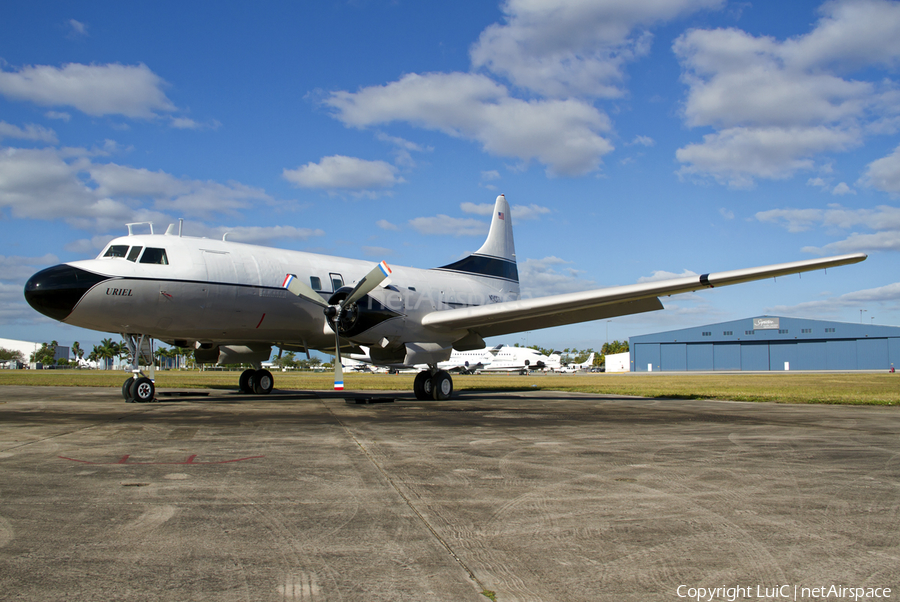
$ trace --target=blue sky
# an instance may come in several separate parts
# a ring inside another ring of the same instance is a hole
[[[175,222],[184,217],[186,234],[236,240],[426,268],[446,264],[479,247],[488,228],[490,205],[501,191],[511,202],[522,290],[533,296],[623,284],[670,275],[697,274],[859,251],[871,255],[864,264],[666,299],[664,312],[503,337],[499,342],[596,349],[610,339],[766,314],[900,325],[900,85],[900,3],[884,1],[820,2],[728,2],[721,0],[514,0],[502,3],[357,0],[300,3],[146,2],[32,2],[7,5],[0,23],[0,338],[94,344],[107,335],[56,324],[27,307],[21,289],[30,274],[51,264],[92,257],[131,221]]]

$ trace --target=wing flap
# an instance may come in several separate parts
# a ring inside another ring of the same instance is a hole
[[[708,274],[566,294],[433,312],[423,317],[422,325],[441,330],[474,330],[484,337],[588,321],[663,309],[659,296],[685,293],[703,289],[729,285],[861,262],[867,258],[864,253],[845,255]]]

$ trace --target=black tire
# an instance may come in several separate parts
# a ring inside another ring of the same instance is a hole
[[[239,379],[239,386],[240,392],[247,394],[251,394],[254,392],[253,381],[253,377],[257,371],[253,369],[246,369],[241,375]]]
[[[414,393],[417,400],[423,401],[432,399],[431,388],[431,377],[430,373],[426,371],[422,371],[417,374],[414,383]]]
[[[274,378],[268,370],[263,369],[255,371],[252,381],[253,389],[256,394],[266,395],[270,393],[274,386]]]
[[[154,401],[155,391],[155,385],[149,378],[145,377],[139,377],[141,378],[135,379],[131,387],[131,395],[134,401],[138,403],[146,403]]]
[[[124,399],[126,403],[133,403],[134,399],[131,393],[131,388],[134,382],[133,377],[129,377],[122,385],[122,394]]]
[[[444,371],[438,371],[430,380],[432,387],[432,396],[435,401],[441,401],[449,399],[452,395],[453,391],[453,387],[452,378],[448,372]]]

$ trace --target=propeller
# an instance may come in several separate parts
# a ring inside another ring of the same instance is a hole
[[[289,291],[299,297],[306,299],[323,308],[326,318],[330,323],[335,335],[335,359],[334,390],[343,390],[343,372],[340,351],[340,344],[339,323],[341,315],[345,308],[349,308],[390,277],[391,270],[386,262],[382,261],[373,268],[367,275],[363,277],[344,299],[333,305],[327,303],[309,286],[304,283],[293,274],[287,274],[282,286]]]

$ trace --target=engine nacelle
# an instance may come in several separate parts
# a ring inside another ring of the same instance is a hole
[[[356,303],[343,308],[340,313],[337,324],[341,337],[359,345],[369,347],[371,357],[375,363],[386,365],[403,365],[432,364],[449,359],[455,341],[459,339],[459,333],[445,333],[447,339],[441,340],[441,333],[426,329],[421,323],[423,317],[437,309],[435,300],[412,289],[392,285],[381,289],[376,289]],[[328,302],[334,307],[347,296],[352,289],[345,287],[334,293]],[[475,334],[478,344],[474,348],[484,347],[483,340]]]
[[[256,365],[268,360],[271,355],[271,346],[259,345],[246,346],[242,345],[221,345],[208,348],[198,347],[194,352],[194,356],[197,363],[222,365],[229,364],[247,364]]]
[[[371,295],[367,295],[357,302],[343,308],[339,313],[337,323],[339,333],[342,337],[361,342],[357,337],[376,328],[381,323],[390,320],[403,317],[403,307],[402,298],[395,298],[391,295],[385,295],[384,300],[396,307],[392,308]],[[353,289],[349,287],[344,287],[335,292],[329,299],[329,304],[335,306],[345,299]]]

